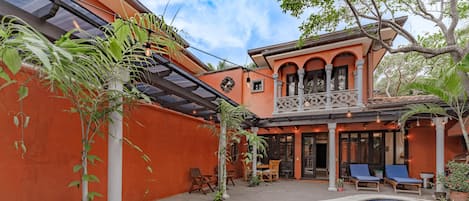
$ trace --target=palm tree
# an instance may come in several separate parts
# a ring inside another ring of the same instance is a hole
[[[219,128],[213,124],[207,124],[203,126],[207,128],[213,133],[219,137],[218,158],[218,177],[219,189],[218,194],[221,194],[223,198],[230,198],[226,191],[226,176],[227,178],[226,169],[227,153],[226,149],[228,141],[235,141],[239,142],[241,137],[245,137],[251,144],[253,146],[259,147],[260,152],[265,154],[265,148],[266,144],[267,144],[263,138],[245,130],[242,128],[242,124],[245,122],[245,118],[251,114],[245,107],[241,106],[236,107],[232,105],[225,100],[219,99],[218,114],[218,118],[220,122],[220,126]]]
[[[469,111],[467,93],[465,89],[461,78],[458,74],[459,71],[469,72],[469,55],[466,55],[465,59],[457,65],[452,65],[453,67],[444,71],[441,71],[437,77],[427,78],[415,82],[408,85],[409,88],[419,90],[425,93],[433,95],[437,97],[447,105],[452,110],[448,111],[438,104],[416,104],[408,106],[410,110],[403,115],[400,120],[405,126],[405,123],[411,116],[422,113],[426,113],[444,116],[458,120],[465,142],[467,150],[469,150],[469,139],[465,124],[467,120],[464,115]]]

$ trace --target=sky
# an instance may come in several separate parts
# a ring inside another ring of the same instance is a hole
[[[283,42],[297,40],[301,34],[298,28],[303,21],[281,11],[280,4],[277,0],[162,0],[140,0],[143,4],[157,15],[164,17],[165,21],[180,30],[179,34],[193,47],[200,49],[237,64],[240,65],[245,65],[252,62],[246,52],[250,49],[272,45]],[[405,26],[409,30],[416,35],[428,32],[433,32],[437,29],[431,25],[423,23],[421,17],[410,16]],[[221,60],[199,52],[189,47],[189,50],[205,63],[211,63],[215,65]],[[404,40],[397,38],[394,44],[399,44],[404,43]]]

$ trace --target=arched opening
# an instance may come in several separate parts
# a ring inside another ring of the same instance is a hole
[[[281,91],[282,96],[289,96],[298,95],[298,75],[297,73],[298,67],[295,63],[289,62],[284,64],[280,67],[278,71],[279,77],[282,81],[282,82],[286,84],[284,88],[286,89]]]
[[[310,94],[314,93],[325,92],[326,90],[326,74],[325,67],[326,63],[323,59],[319,58],[311,58],[304,64],[305,73],[303,81],[304,87],[304,94]]]
[[[347,52],[343,52],[338,54],[333,58],[332,62],[333,68],[331,76],[331,81],[330,85],[331,87],[331,91],[338,91],[350,89],[355,87],[354,78],[354,76],[356,57],[353,53]]]

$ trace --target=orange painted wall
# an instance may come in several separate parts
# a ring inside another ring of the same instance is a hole
[[[409,129],[408,133],[409,153],[409,172],[410,176],[415,177],[419,177],[420,172],[436,172],[436,136],[434,127],[426,126],[427,127],[421,126],[423,127],[416,127]],[[445,162],[452,159],[454,156],[463,152],[462,140],[458,137],[450,137],[445,134]]]
[[[67,187],[68,183],[79,178],[79,174],[72,173],[72,167],[80,162],[81,148],[78,116],[62,111],[70,106],[68,101],[57,97],[53,94],[49,93],[45,87],[35,79],[28,83],[30,94],[24,101],[24,110],[31,118],[30,124],[25,130],[25,142],[28,149],[23,159],[13,146],[13,142],[19,139],[20,135],[12,120],[14,114],[18,112],[19,108],[15,86],[9,86],[0,92],[0,142],[2,149],[0,156],[0,178],[6,182],[0,182],[0,191],[2,199],[16,201],[45,200],[55,201],[70,200],[79,200],[81,193],[80,189]],[[124,159],[123,182],[124,200],[153,200],[188,191],[190,184],[189,167],[199,167],[203,173],[212,174],[217,161],[216,154],[218,139],[207,130],[199,126],[206,122],[197,119],[164,109],[154,105],[136,105],[130,113],[126,113],[124,135],[148,154],[152,161],[153,175],[147,172],[140,153],[124,144]],[[97,138],[91,151],[105,161],[89,168],[90,172],[97,175],[102,182],[90,185],[90,190],[99,192],[106,196],[95,200],[106,200],[107,176],[107,144],[106,139]],[[23,81],[28,74],[22,73],[18,78]],[[148,187],[149,193],[144,195]]]
[[[246,85],[245,80],[244,78],[243,80],[243,70],[240,68],[236,68],[230,70],[222,71],[215,73],[204,74],[204,75],[198,77],[198,78],[214,88],[228,97],[238,103],[242,103],[243,92]],[[227,93],[228,92],[224,92],[220,87],[220,84],[225,77],[227,77],[227,76],[231,77],[234,80],[235,84],[231,91]]]

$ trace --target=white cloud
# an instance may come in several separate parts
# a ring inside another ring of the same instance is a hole
[[[230,0],[218,0],[214,1],[206,0],[170,0],[165,15],[165,20],[169,21],[176,16],[173,25],[182,31],[181,35],[194,47],[200,48],[220,56],[236,62],[240,64],[244,64],[246,59],[244,55],[247,55],[247,49],[273,44],[284,41],[297,39],[299,35],[298,26],[301,22],[290,16],[281,12],[278,2],[274,1]],[[166,6],[166,1],[161,1],[147,0],[142,2],[157,15],[162,15]]]

